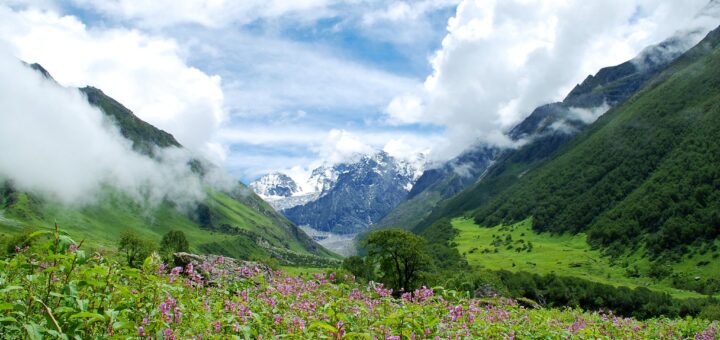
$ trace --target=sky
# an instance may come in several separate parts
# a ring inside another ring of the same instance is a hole
[[[184,146],[223,167],[233,176],[247,182],[273,170],[301,177],[320,164],[341,162],[356,154],[384,150],[396,157],[411,158],[422,152],[434,161],[448,160],[475,142],[512,146],[503,133],[541,104],[561,100],[573,86],[602,67],[618,64],[634,57],[646,47],[679,33],[695,42],[718,24],[718,1],[698,0],[676,1],[624,0],[583,1],[579,0],[419,0],[413,1],[337,0],[193,0],[181,1],[107,0],[0,0],[0,47],[21,60],[41,63],[62,86],[96,86],[134,111],[140,118],[175,135]]]

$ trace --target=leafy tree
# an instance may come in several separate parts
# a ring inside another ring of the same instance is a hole
[[[430,260],[427,252],[425,240],[421,237],[410,232],[399,229],[386,229],[373,232],[369,236],[365,245],[369,254],[366,261],[371,261],[378,264],[381,272],[381,281],[390,287],[397,290],[402,289],[407,291],[416,288],[418,282],[423,272],[429,269],[430,264]]]
[[[119,250],[124,253],[129,266],[137,268],[142,265],[142,261],[150,255],[156,249],[155,243],[149,240],[142,239],[140,236],[135,233],[130,231],[125,231],[121,237],[119,243]]]
[[[374,276],[373,273],[374,272],[373,263],[370,261],[358,256],[350,256],[343,260],[342,268],[348,271],[356,277],[361,278],[368,280],[372,280]]]
[[[162,238],[160,245],[164,252],[172,253],[177,252],[189,252],[189,244],[185,235],[183,231],[177,230],[173,230],[166,233]]]

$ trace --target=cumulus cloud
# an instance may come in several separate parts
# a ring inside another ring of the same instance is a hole
[[[77,89],[65,88],[43,77],[37,72],[24,65],[4,48],[0,48],[0,102],[4,103],[0,115],[0,179],[10,181],[17,189],[41,194],[68,204],[82,205],[94,202],[106,187],[113,187],[141,203],[153,205],[167,199],[185,207],[204,197],[203,184],[198,176],[192,173],[187,165],[190,156],[186,151],[176,148],[163,150],[155,160],[131,150],[131,142],[122,137],[116,127],[97,109],[89,105],[86,98]]]
[[[69,86],[81,86],[90,85],[100,88],[106,93],[132,109],[142,119],[175,135],[181,143],[192,150],[202,152],[208,157],[217,160],[222,157],[217,146],[212,144],[213,136],[225,117],[220,76],[210,76],[195,68],[188,66],[180,55],[181,49],[174,40],[148,35],[139,31],[122,28],[89,28],[75,17],[58,15],[55,11],[16,10],[0,5],[0,39],[9,42],[15,55],[29,62],[38,62],[48,69],[61,84]]]
[[[400,124],[419,123],[434,124],[447,127],[448,143],[437,149],[436,156],[448,158],[454,156],[469,144],[478,141],[504,146],[512,144],[503,133],[540,105],[559,100],[577,83],[602,67],[618,64],[635,56],[646,46],[660,42],[679,29],[691,29],[705,33],[718,22],[696,15],[706,4],[708,0],[695,0],[679,2],[660,2],[647,0],[577,1],[542,1],[538,0],[478,1],[465,0],[459,5],[455,16],[449,20],[442,46],[430,60],[434,72],[426,78],[423,88],[392,99],[386,109],[389,123]],[[694,35],[695,43],[702,37]]]
[[[360,154],[366,154],[374,152],[374,148],[354,134],[344,130],[333,129],[328,133],[326,138],[322,144],[316,146],[315,150],[324,160],[333,164],[348,160]]]

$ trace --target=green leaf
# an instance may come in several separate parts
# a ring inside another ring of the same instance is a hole
[[[70,319],[88,319],[88,322],[101,321],[105,319],[106,318],[102,315],[96,313],[88,312],[80,312],[70,316]]]
[[[42,335],[40,331],[40,326],[34,323],[31,323],[23,325],[27,333],[28,337],[28,339],[35,340],[41,340],[43,339]]]
[[[13,304],[7,303],[3,303],[1,304],[0,305],[0,311],[6,310],[10,310],[14,309],[14,308]]]
[[[32,239],[41,236],[46,235],[50,235],[53,233],[50,231],[36,231],[28,235],[27,239]]]
[[[315,321],[310,324],[310,325],[308,329],[310,330],[317,329],[324,329],[333,333],[337,331],[337,329],[331,325],[326,322],[322,321]]]
[[[0,317],[0,322],[15,323],[19,322],[17,320],[17,319],[7,316],[9,317]]]

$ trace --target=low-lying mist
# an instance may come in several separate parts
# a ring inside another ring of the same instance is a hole
[[[156,150],[154,159],[132,150],[132,142],[123,137],[116,126],[98,109],[89,104],[86,97],[77,89],[63,87],[27,66],[6,51],[0,50],[0,155],[0,181],[9,181],[15,189],[41,195],[45,198],[76,206],[92,204],[102,197],[102,192],[108,187],[114,188],[146,207],[154,206],[167,199],[181,207],[188,207],[205,198],[205,187],[228,187],[234,183],[217,168],[202,177],[191,171],[188,163],[193,157],[186,149],[170,148]]]

